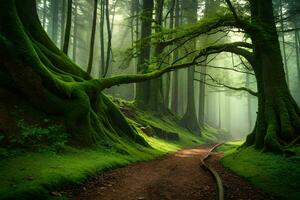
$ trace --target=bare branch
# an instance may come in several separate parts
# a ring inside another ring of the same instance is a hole
[[[200,65],[198,66],[210,68],[220,69],[232,71],[236,72],[241,73],[252,75],[256,75],[255,74],[247,71],[243,71],[236,69],[227,67],[223,67],[211,65]],[[240,65],[241,65],[241,63],[239,64],[232,67],[236,67]],[[197,72],[196,70],[195,72]]]
[[[194,80],[205,84],[212,87],[223,87],[227,88],[231,90],[240,91],[245,91],[254,96],[258,96],[257,92],[251,90],[251,89],[244,87],[235,87],[223,84],[220,84],[222,83],[216,85],[208,83],[204,81],[198,79],[194,79]]]

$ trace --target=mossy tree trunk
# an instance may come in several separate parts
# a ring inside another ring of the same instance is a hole
[[[6,77],[10,77],[13,87],[19,92],[30,102],[38,108],[49,114],[63,116],[68,132],[72,134],[73,141],[77,141],[80,145],[86,145],[99,144],[111,146],[117,143],[122,143],[120,137],[145,145],[147,144],[128,123],[125,118],[114,104],[101,91],[101,82],[98,80],[94,80],[85,72],[77,66],[61,51],[54,44],[43,29],[37,16],[35,0],[24,0],[20,1],[14,0],[8,1],[0,0],[0,70]],[[7,87],[7,86],[1,83],[1,87]]]
[[[155,113],[160,114],[166,113],[168,109],[167,106],[164,101],[163,94],[163,84],[162,77],[159,77],[159,78],[151,80],[150,83],[150,89],[148,92],[149,94],[148,109]],[[159,34],[162,30],[163,14],[164,0],[155,0],[155,22],[156,20],[155,28],[155,32]],[[153,56],[157,63],[160,63],[161,58],[161,54],[163,51],[163,49],[159,44],[155,46],[155,51]]]
[[[154,4],[153,0],[144,0],[143,3],[141,17],[141,47],[139,58],[138,57],[137,73],[143,74],[147,72],[147,68],[148,64],[150,61],[150,52],[151,48],[150,43],[151,38],[150,38],[152,30],[151,28],[152,22],[152,15]],[[149,98],[150,82],[142,82],[144,83],[140,83],[136,84],[136,95],[135,100],[138,107],[142,108],[146,108],[148,103]]]
[[[252,145],[259,149],[263,148],[267,150],[276,151],[282,151],[288,144],[299,142],[300,120],[300,111],[289,91],[285,77],[284,68],[276,29],[271,0],[266,0],[262,1],[258,0],[253,0],[251,4],[252,24],[256,24],[259,25],[259,31],[250,32],[254,49],[254,56],[255,60],[254,69],[257,81],[258,93],[258,112],[256,124],[253,133],[248,136],[245,145],[249,146]]]

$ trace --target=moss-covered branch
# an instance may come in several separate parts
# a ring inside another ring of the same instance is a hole
[[[235,42],[233,43],[223,44],[219,45],[211,46],[198,51],[198,53],[190,62],[168,66],[162,69],[153,71],[145,74],[129,75],[124,75],[116,76],[99,80],[101,84],[99,84],[100,88],[98,89],[102,90],[106,88],[109,88],[116,85],[133,83],[146,81],[152,79],[156,78],[160,76],[165,73],[175,70],[185,68],[199,64],[204,62],[203,57],[205,56],[222,52],[230,52],[245,57],[250,64],[254,64],[252,53],[248,50],[244,48],[250,49],[252,46],[251,44],[243,42]]]
[[[241,29],[245,31],[245,32],[249,34],[253,32],[256,28],[256,27],[250,24],[248,19],[241,17],[240,16],[239,21],[236,21],[235,17],[234,17],[230,14],[231,15],[227,14],[223,15],[217,15],[216,17],[208,18],[203,19],[197,23],[192,25],[193,26],[186,26],[181,28],[179,32],[170,31],[170,33],[166,32],[167,33],[160,33],[160,35],[154,35],[153,37],[161,38],[163,35],[161,34],[172,34],[173,36],[171,39],[162,41],[163,40],[159,40],[160,45],[164,47],[169,46],[167,45],[172,45],[181,40],[187,38],[192,39],[199,36],[203,34],[208,34],[212,31],[217,29],[221,29],[227,27],[229,27]]]

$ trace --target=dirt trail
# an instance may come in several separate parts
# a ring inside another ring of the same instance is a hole
[[[196,148],[187,149],[171,154],[155,160],[133,164],[116,170],[109,171],[96,177],[85,184],[85,185],[67,190],[68,195],[70,199],[109,200],[197,200],[216,200],[216,186],[210,174],[200,166],[200,160],[212,145],[204,145]],[[224,180],[225,194],[225,199],[244,200],[261,200],[274,199],[263,194],[252,187],[241,178],[225,170],[218,161],[221,155],[213,155],[208,162],[215,168]]]

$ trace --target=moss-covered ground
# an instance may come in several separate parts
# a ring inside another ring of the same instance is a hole
[[[238,175],[243,177],[250,182],[255,186],[265,192],[271,195],[280,199],[292,200],[296,200],[300,199],[300,147],[293,149],[298,154],[295,156],[288,156],[282,155],[259,151],[252,148],[247,148],[237,149],[241,142],[229,142],[219,147],[217,151],[224,151],[225,155],[221,161],[224,166]]]
[[[42,199],[55,198],[48,195],[50,191],[58,190],[63,184],[73,184],[80,183],[86,180],[90,177],[105,170],[123,166],[128,164],[134,162],[152,159],[167,153],[173,152],[186,147],[196,146],[207,142],[207,140],[192,134],[167,117],[158,117],[146,112],[136,110],[136,117],[128,120],[135,126],[139,133],[144,137],[151,147],[144,147],[129,142],[124,139],[124,151],[116,150],[120,148],[114,148],[106,149],[102,148],[82,149],[66,146],[63,151],[59,153],[47,152],[40,153],[36,152],[30,152],[22,153],[6,158],[0,160],[0,199]],[[170,141],[161,139],[155,136],[147,136],[141,129],[140,121],[153,127],[157,127],[162,130],[176,132],[179,136],[179,140]],[[209,133],[204,134],[209,136]]]

